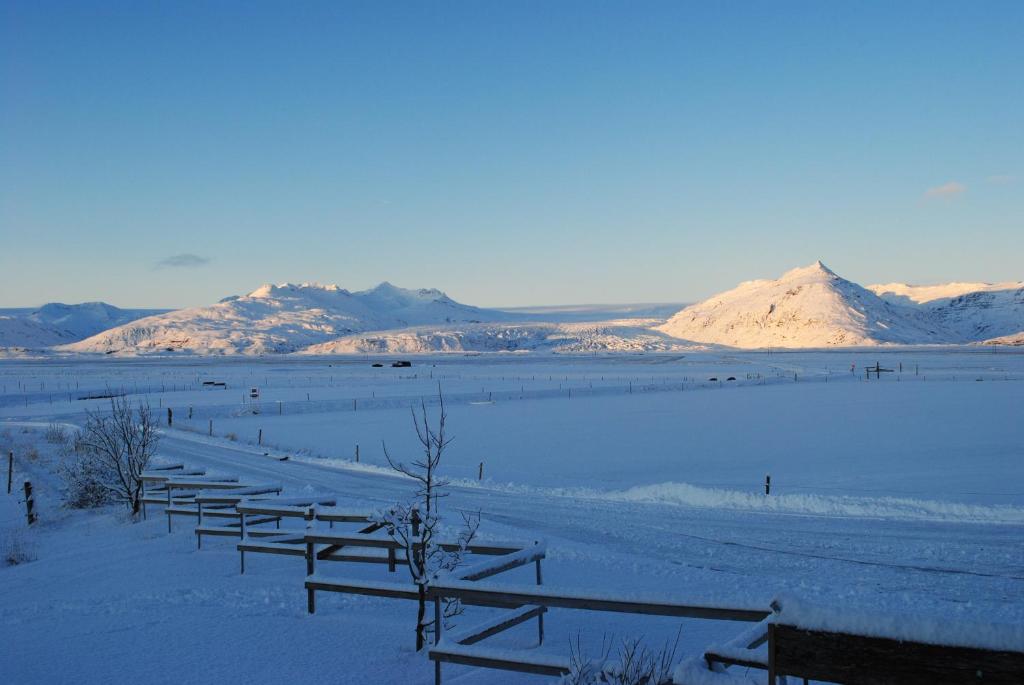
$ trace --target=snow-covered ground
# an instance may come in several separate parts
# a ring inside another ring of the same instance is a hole
[[[327,681],[432,683],[430,663],[412,652],[412,606],[397,600],[323,596],[315,616],[305,615],[302,560],[259,555],[240,577],[232,541],[215,540],[199,553],[184,521],[168,536],[162,515],[131,526],[118,513],[69,511],[60,506],[60,482],[51,472],[59,457],[40,432],[51,421],[74,423],[109,400],[79,398],[123,392],[148,400],[162,418],[171,407],[176,429],[166,431],[161,457],[286,487],[286,493],[333,492],[348,508],[375,508],[405,497],[412,487],[383,468],[381,441],[403,456],[413,448],[408,406],[442,388],[449,402],[453,443],[444,468],[455,480],[447,510],[481,510],[485,538],[548,541],[545,584],[607,592],[643,592],[727,603],[767,603],[781,592],[827,606],[915,613],[947,620],[1024,624],[1024,354],[1006,348],[918,349],[610,356],[504,355],[412,357],[412,368],[372,367],[380,358],[342,357],[1,361],[0,366],[0,438],[23,456],[33,445],[40,456],[17,460],[16,484],[29,477],[36,485],[41,521],[23,537],[36,560],[0,570],[0,679],[11,683],[120,682],[133,673],[157,683]],[[576,636],[596,655],[604,636],[640,636],[657,648],[681,627],[680,658],[740,633],[741,624],[552,610],[546,620],[547,652],[566,655]],[[446,665],[446,682],[487,683],[544,682],[539,678]],[[17,495],[0,495],[0,526],[5,536],[24,527]],[[496,646],[530,647],[536,634],[528,624],[496,639]],[[893,372],[865,379],[864,368],[877,363]],[[329,571],[382,577],[378,567]],[[524,569],[507,576],[511,582],[532,582]],[[762,494],[766,473],[772,475],[772,495]],[[489,612],[470,608],[468,623]]]

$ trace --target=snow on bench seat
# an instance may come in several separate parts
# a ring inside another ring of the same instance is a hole
[[[569,660],[564,656],[525,652],[520,650],[511,650],[462,645],[443,639],[441,643],[431,648],[428,653],[430,660],[494,669],[551,676],[560,676],[570,672]]]

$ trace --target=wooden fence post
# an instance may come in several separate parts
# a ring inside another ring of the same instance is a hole
[[[766,496],[770,495],[771,479],[770,474],[766,475],[765,482],[765,494]]]
[[[307,579],[315,574],[316,551],[315,542],[306,542],[306,557]],[[305,517],[307,534],[313,532],[315,528],[315,507],[311,505],[307,509]],[[307,610],[309,614],[315,614],[315,590],[311,588],[307,588]]]
[[[173,423],[173,413],[172,408],[168,407],[167,410],[167,423],[168,427],[172,427]]]
[[[538,616],[538,636],[539,644],[543,645],[544,635],[543,611]],[[536,586],[542,586],[542,572],[541,561],[539,558],[535,560],[536,580]]]
[[[11,492],[12,486],[13,464],[13,451],[9,451],[8,458],[8,467],[7,490],[8,496]]]
[[[26,513],[28,525],[31,525],[36,522],[37,516],[34,511],[34,501],[32,493],[32,486],[30,482],[26,480],[24,483],[24,488],[26,509]]]
[[[258,445],[262,446],[262,439],[263,431],[261,427],[258,431]]]
[[[435,596],[434,607],[434,643],[436,647],[441,641],[443,624],[442,621],[441,596]],[[435,685],[441,685],[441,660],[435,660]]]
[[[479,462],[478,475],[478,480],[482,480],[483,474],[483,462]]]
[[[208,435],[212,437],[213,431],[213,420],[209,419]]]
[[[360,445],[356,444],[355,449],[355,462],[358,463],[360,462],[360,453],[359,446]]]

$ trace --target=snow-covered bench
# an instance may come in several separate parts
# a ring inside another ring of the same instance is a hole
[[[971,624],[942,617],[915,616],[902,613],[868,613],[839,608],[814,606],[791,597],[783,597],[772,603],[776,612],[768,626],[768,683],[774,683],[779,676],[793,676],[813,680],[861,685],[889,682],[910,685],[976,683],[1018,685],[1024,682],[1024,624]]]

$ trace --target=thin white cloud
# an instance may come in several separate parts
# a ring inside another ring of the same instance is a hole
[[[999,185],[1004,185],[1009,184],[1015,181],[1015,176],[1007,174],[1002,174],[998,175],[992,175],[987,178],[988,182]]]
[[[964,184],[955,181],[951,181],[941,185],[927,189],[925,193],[925,198],[933,198],[946,199],[954,197],[966,192],[967,188]]]
[[[209,263],[211,259],[190,253],[183,253],[181,254],[173,255],[165,258],[156,264],[156,269],[167,268],[192,268],[202,266]]]

